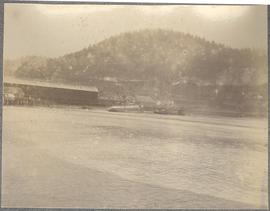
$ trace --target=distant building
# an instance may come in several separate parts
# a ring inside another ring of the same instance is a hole
[[[16,89],[16,88],[22,90],[23,94],[23,98],[27,101],[27,100],[31,99],[31,101],[43,102],[47,102],[53,104],[79,105],[94,105],[98,104],[98,89],[95,87],[78,86],[74,86],[44,82],[31,81],[21,80],[4,80],[4,90],[10,90],[11,88]]]

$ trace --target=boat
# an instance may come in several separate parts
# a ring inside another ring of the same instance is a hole
[[[124,105],[122,106],[113,106],[108,108],[108,111],[111,112],[139,112],[141,109],[142,108],[138,105]]]

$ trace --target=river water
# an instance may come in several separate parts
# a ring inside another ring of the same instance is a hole
[[[35,146],[35,150],[41,150],[57,158],[76,165],[106,173],[116,175],[121,178],[143,184],[178,190],[186,190],[198,194],[202,194],[252,205],[258,208],[267,207],[267,141],[267,121],[263,119],[214,117],[178,116],[167,116],[148,114],[111,113],[100,110],[83,110],[71,108],[40,108],[4,107],[3,155],[16,144],[18,150],[25,150],[19,143]],[[4,159],[7,166],[13,160]]]

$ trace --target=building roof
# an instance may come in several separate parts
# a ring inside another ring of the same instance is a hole
[[[15,84],[22,85],[35,86],[52,88],[67,89],[73,90],[77,90],[93,92],[98,92],[98,91],[97,87],[85,86],[70,85],[57,83],[48,82],[40,81],[34,81],[18,79],[10,78],[4,78],[4,83]]]

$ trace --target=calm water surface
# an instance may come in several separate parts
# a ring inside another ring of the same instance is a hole
[[[3,150],[8,149],[17,145],[19,149],[32,146],[64,161],[87,168],[116,175],[124,179],[150,185],[178,190],[186,190],[199,194],[203,194],[254,205],[259,208],[267,205],[267,123],[265,119],[232,118],[218,117],[213,118],[201,117],[192,117],[168,116],[145,114],[110,113],[106,111],[51,108],[38,108],[4,107],[4,113]]]

